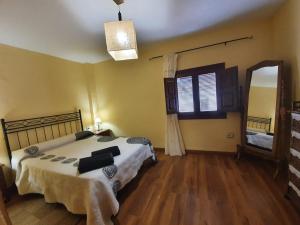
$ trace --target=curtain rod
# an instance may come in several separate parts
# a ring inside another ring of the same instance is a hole
[[[251,39],[255,38],[252,36],[246,36],[248,37],[243,37],[235,39],[227,40],[228,41],[219,42],[211,44],[201,46],[193,48],[180,51],[174,53],[179,54],[191,51],[199,50],[199,49],[211,47],[224,44],[225,46],[229,43],[235,42],[243,40]],[[162,58],[164,56],[162,55],[158,55],[160,56],[156,56],[149,58],[150,61],[158,58]]]

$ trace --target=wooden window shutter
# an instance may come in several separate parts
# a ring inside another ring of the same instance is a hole
[[[240,111],[239,103],[239,92],[238,71],[238,67],[236,66],[234,67],[228,68],[225,73],[221,78],[221,85],[222,89],[221,94],[221,110],[225,112],[235,112]]]
[[[177,102],[177,97],[176,78],[164,78],[165,97],[166,105],[166,110],[167,114],[176,114],[177,112],[178,105]]]

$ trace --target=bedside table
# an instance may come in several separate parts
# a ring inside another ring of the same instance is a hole
[[[102,129],[104,130],[95,131],[94,133],[98,136],[113,136],[113,134],[111,130],[109,129]]]
[[[2,195],[5,201],[9,200],[8,199],[8,196],[6,183],[4,174],[3,169],[4,165],[0,163],[0,189],[2,193]]]

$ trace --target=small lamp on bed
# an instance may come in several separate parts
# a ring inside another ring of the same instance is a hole
[[[102,121],[101,120],[98,116],[97,118],[96,116],[95,121],[97,127],[97,131],[100,131],[100,126]]]

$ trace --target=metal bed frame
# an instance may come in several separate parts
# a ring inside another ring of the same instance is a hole
[[[74,132],[82,131],[83,129],[81,110],[70,113],[60,114],[48,116],[39,117],[9,121],[4,120],[6,119],[1,119],[1,123],[8,155],[11,161],[13,148],[12,150],[10,141],[14,136],[19,147],[14,150],[26,147],[34,144],[64,136]],[[21,142],[21,134],[27,140],[25,144]],[[42,133],[43,138],[40,137]],[[55,127],[56,129],[57,132],[55,132]],[[68,134],[68,130],[70,131]]]
[[[298,112],[299,114],[300,110],[300,101],[294,101],[293,103],[293,107],[292,107],[294,112]]]
[[[264,118],[258,117],[248,116],[247,121],[247,127],[252,128],[260,129],[264,130],[268,133],[270,132],[271,128],[271,126],[272,118]]]

